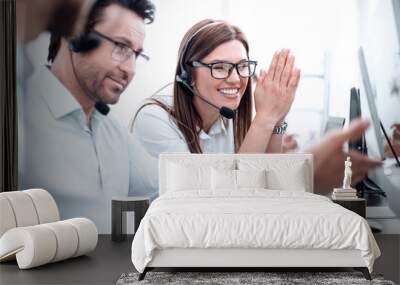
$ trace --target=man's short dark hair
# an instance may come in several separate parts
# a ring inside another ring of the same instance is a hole
[[[97,0],[93,6],[92,10],[89,14],[85,28],[84,33],[89,33],[99,21],[101,16],[104,9],[113,4],[116,4],[126,8],[136,13],[145,20],[146,23],[152,23],[154,19],[155,5],[149,0]],[[50,62],[53,62],[57,54],[61,44],[61,36],[57,34],[52,33],[51,35],[47,60]]]

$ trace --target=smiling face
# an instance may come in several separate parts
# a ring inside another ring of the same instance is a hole
[[[239,76],[235,68],[232,71],[228,78],[222,79],[216,79],[212,77],[210,69],[206,67],[194,68],[193,84],[197,91],[203,98],[220,107],[224,106],[234,110],[238,108],[241,99],[248,83],[248,78],[244,78]],[[242,61],[248,60],[246,49],[242,43],[238,40],[231,40],[231,41],[221,44],[205,57],[199,60],[203,63],[208,64],[223,61],[233,63],[238,63]],[[202,108],[210,108],[209,105],[195,97],[194,100],[197,100],[196,105]]]
[[[74,53],[74,60],[75,70],[82,86],[98,99],[108,104],[114,104],[118,102],[120,96],[134,76],[135,72],[136,59],[134,54],[129,58],[123,61],[119,61],[113,58],[112,54],[115,46],[114,43],[101,38],[99,47],[87,53]],[[112,39],[113,41],[121,43],[131,48],[136,51],[142,50],[145,35],[144,28],[144,20],[135,12],[118,5],[113,4],[104,9],[100,22],[95,25],[94,29]]]

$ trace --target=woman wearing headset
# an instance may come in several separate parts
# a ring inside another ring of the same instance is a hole
[[[249,58],[249,47],[245,36],[239,28],[223,21],[203,20],[192,27],[186,34],[181,42],[172,98],[165,99],[165,96],[152,98],[137,111],[132,127],[134,138],[139,141],[155,159],[162,152],[221,153],[261,153],[282,152],[282,136],[287,126],[284,120],[292,104],[300,77],[300,70],[294,67],[294,56],[290,55],[289,50],[282,50],[275,53],[267,71],[261,70],[258,82],[255,88],[254,95],[256,115],[252,117],[252,94],[250,78],[254,75],[257,63]],[[157,166],[149,177],[150,181],[144,182],[145,185],[136,185],[135,189],[146,189],[145,193],[157,197]]]

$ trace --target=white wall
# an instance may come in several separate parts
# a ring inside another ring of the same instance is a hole
[[[206,18],[223,19],[239,26],[249,38],[251,58],[259,61],[259,66],[267,68],[274,51],[284,47],[290,48],[297,57],[297,63],[304,74],[318,74],[327,71],[329,75],[329,101],[323,106],[323,92],[319,84],[301,83],[289,120],[289,131],[305,135],[312,130],[318,134],[319,128],[314,115],[300,111],[308,107],[318,108],[325,106],[329,115],[348,117],[349,93],[350,88],[357,84],[358,66],[356,51],[361,42],[367,41],[376,57],[377,67],[374,73],[382,75],[386,80],[389,66],[393,65],[391,55],[397,50],[391,6],[391,0],[248,0],[244,1],[230,0],[204,0],[200,1],[176,0],[154,0],[157,9],[155,22],[147,27],[144,49],[151,58],[150,62],[138,61],[136,76],[122,96],[119,103],[112,107],[114,114],[123,125],[128,125],[139,103],[165,84],[172,81],[177,59],[178,46],[185,32],[196,22]],[[388,125],[398,113],[399,97],[387,96],[379,96],[378,105],[384,121]],[[47,55],[48,35],[43,35],[37,41],[30,45],[30,52],[36,64],[43,64]],[[386,94],[384,81],[378,80],[379,88]]]

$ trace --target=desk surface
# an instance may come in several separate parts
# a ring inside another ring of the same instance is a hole
[[[133,236],[129,236],[124,242],[111,242],[111,235],[99,235],[98,245],[95,250],[88,255],[62,261],[27,270],[19,270],[16,261],[3,263],[0,264],[0,284],[4,285],[13,284],[13,285],[20,284],[115,284],[122,273],[135,271],[130,256]]]

